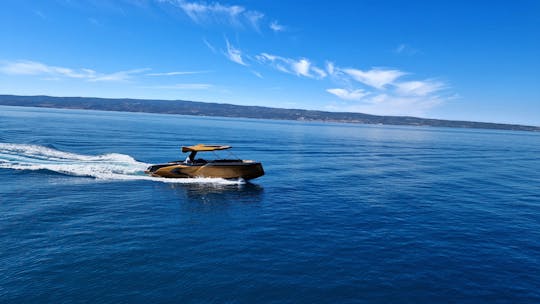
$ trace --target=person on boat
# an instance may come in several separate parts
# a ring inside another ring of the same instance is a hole
[[[193,164],[195,160],[194,157],[195,159],[196,152],[192,151],[186,158],[184,162],[186,164]]]

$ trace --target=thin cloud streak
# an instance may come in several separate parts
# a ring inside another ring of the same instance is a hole
[[[147,68],[122,71],[111,73],[99,73],[91,69],[85,68],[75,69],[49,65],[39,62],[24,60],[19,61],[5,62],[0,63],[0,73],[11,75],[25,75],[29,76],[34,75],[45,75],[50,76],[47,78],[57,78],[61,77],[66,78],[81,79],[94,82],[103,81],[127,81],[134,75],[142,73],[149,70]]]
[[[168,76],[185,75],[202,74],[210,72],[208,71],[175,71],[171,72],[154,73],[150,73],[146,74],[148,76]]]
[[[416,49],[406,44],[399,44],[393,51],[394,53],[402,55],[414,55],[420,52]]]
[[[264,78],[261,73],[260,73],[256,71],[252,70],[252,73],[259,78],[263,79]]]
[[[95,76],[96,72],[92,70],[88,69],[81,69],[78,71],[71,69],[62,67],[52,66],[47,65],[39,62],[24,60],[12,62],[3,62],[0,68],[0,72],[5,74],[12,75],[42,75],[47,74],[52,75],[63,76],[71,78],[90,78]]]
[[[210,44],[206,38],[202,38],[203,42],[208,48],[209,49],[215,54],[217,54],[218,53],[215,47],[211,44]]]
[[[130,80],[133,75],[140,74],[151,69],[146,68],[142,68],[144,69],[136,69],[132,70],[115,72],[116,73],[105,74],[95,77],[89,78],[88,81],[94,82],[107,81],[118,82]]]
[[[150,86],[146,86],[142,88],[152,89],[156,89],[177,90],[207,90],[213,87],[215,87],[211,84],[203,83],[177,83],[179,84],[168,85]]]

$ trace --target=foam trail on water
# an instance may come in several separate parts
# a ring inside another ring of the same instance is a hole
[[[0,143],[0,169],[29,170],[48,170],[68,175],[93,177],[102,180],[146,180],[163,182],[168,183],[205,183],[228,184],[243,184],[243,180],[234,181],[217,178],[195,178],[191,179],[179,178],[162,178],[146,176],[143,172],[150,165],[146,163],[137,161],[129,155],[114,153],[92,156],[65,152],[42,146],[36,145],[22,144]]]

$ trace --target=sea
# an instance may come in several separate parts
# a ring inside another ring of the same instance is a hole
[[[285,121],[0,106],[0,303],[540,303],[540,133],[528,132]],[[146,176],[143,172],[148,165],[186,158],[179,148],[199,143],[232,145],[234,156],[261,161],[267,174],[253,181],[215,179],[166,179]]]

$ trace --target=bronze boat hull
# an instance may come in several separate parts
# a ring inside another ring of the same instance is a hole
[[[169,178],[217,178],[234,179],[241,178],[247,180],[253,179],[264,175],[264,171],[261,163],[247,160],[235,160],[227,161],[219,160],[221,161],[209,162],[202,164],[187,164],[180,162],[174,162],[150,166],[145,172],[151,176]]]

